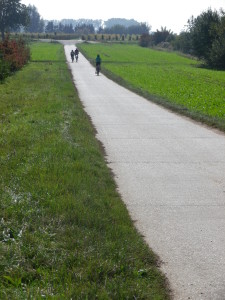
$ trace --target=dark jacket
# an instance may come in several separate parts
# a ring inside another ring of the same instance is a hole
[[[100,55],[97,55],[96,60],[96,65],[100,65],[101,64],[101,60]]]

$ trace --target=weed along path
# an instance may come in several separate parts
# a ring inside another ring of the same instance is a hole
[[[136,95],[111,81],[101,74],[96,77],[94,69],[86,59],[80,54],[78,63],[71,63],[70,52],[74,46],[65,45],[66,54],[80,98],[97,131],[97,138],[101,141],[105,148],[108,165],[113,171],[120,192],[133,220],[149,245],[159,256],[162,262],[161,268],[168,278],[174,295],[174,299],[193,299],[197,300],[206,299],[225,299],[225,171],[225,135],[216,131],[204,127],[168,111]]]

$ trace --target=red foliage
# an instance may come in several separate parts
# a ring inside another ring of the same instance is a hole
[[[22,39],[16,40],[11,40],[7,37],[4,41],[0,42],[0,53],[3,61],[8,62],[10,65],[10,71],[13,72],[20,69],[29,61],[30,57],[30,51],[23,40]]]

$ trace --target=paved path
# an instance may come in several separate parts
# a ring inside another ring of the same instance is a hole
[[[119,190],[133,220],[137,220],[136,226],[144,235],[147,242],[153,250],[162,260],[162,270],[167,275],[176,300],[191,299],[198,300],[205,299],[220,300],[225,299],[225,135],[216,131],[208,129],[193,122],[170,112],[144,99],[116,84],[103,76],[96,76],[93,68],[81,54],[78,63],[70,63],[70,55],[71,45],[66,45],[65,50],[81,100],[97,131],[97,137],[103,144],[105,148],[109,167],[113,170]]]

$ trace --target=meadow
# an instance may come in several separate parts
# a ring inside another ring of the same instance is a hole
[[[221,129],[225,131],[225,71],[208,70],[202,66],[199,61],[171,52],[160,51],[147,48],[142,48],[137,45],[114,44],[112,43],[104,44],[98,43],[94,44],[84,43],[79,45],[80,50],[93,62],[98,52],[102,59],[102,69],[105,74],[126,87],[151,100],[190,117]]]
[[[31,62],[0,85],[0,226],[0,299],[135,299],[169,299],[169,292],[165,278],[159,271],[157,257],[150,250],[136,230],[118,193],[112,175],[105,162],[101,146],[95,138],[95,132],[81,104],[73,84],[70,72],[65,61],[63,46],[53,43],[32,43],[31,48]]]

